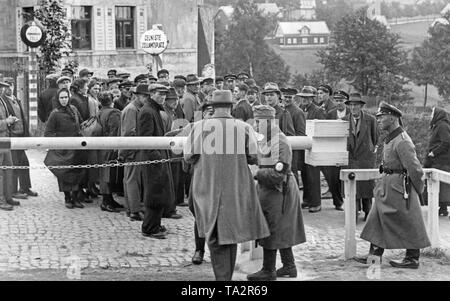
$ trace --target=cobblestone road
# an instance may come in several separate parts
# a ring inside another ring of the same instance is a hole
[[[140,231],[141,222],[130,222],[124,212],[118,213],[102,212],[99,207],[100,198],[92,204],[86,204],[86,208],[69,210],[64,207],[63,194],[58,191],[56,178],[46,169],[32,169],[31,174],[33,189],[39,193],[38,197],[20,200],[21,206],[10,212],[0,211],[0,271],[8,271],[42,269],[66,269],[72,256],[77,256],[82,268],[127,268],[164,267],[181,267],[189,264],[194,249],[193,228],[194,220],[187,207],[177,208],[184,218],[177,220],[163,219],[163,223],[168,229],[169,234],[166,240],[159,240],[143,237]],[[330,200],[323,200],[323,211],[314,215],[303,210],[307,237],[307,243],[295,247],[295,255],[298,265],[307,265],[317,261],[338,260],[343,258],[344,244],[344,213],[334,210]],[[442,217],[440,222],[442,248],[450,249],[450,219]],[[46,152],[34,150],[27,151],[31,165],[41,165]],[[363,254],[368,251],[368,244],[358,238],[358,253]],[[402,251],[387,251],[386,255],[394,255],[402,253]],[[357,226],[358,235],[364,225],[361,221]],[[205,259],[209,261],[208,250]]]

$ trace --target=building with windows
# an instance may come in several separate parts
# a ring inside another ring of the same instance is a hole
[[[330,31],[325,21],[300,21],[298,22],[279,22],[275,34],[275,38],[280,48],[293,48],[316,47],[328,46],[330,37]]]
[[[169,43],[168,49],[161,56],[164,68],[171,71],[171,75],[180,74],[197,73],[206,63],[213,63],[214,10],[203,4],[203,0],[179,0],[175,1],[159,0],[65,0],[71,35],[72,48],[73,52],[70,57],[63,60],[76,60],[79,65],[79,69],[86,68],[92,69],[98,77],[106,76],[107,69],[113,68],[126,71],[134,75],[148,71],[146,65],[153,62],[152,56],[139,49],[139,40],[141,35],[155,24],[159,24],[168,37]],[[39,0],[1,0],[6,3],[0,12],[0,69],[1,73],[13,68],[14,64],[24,65],[27,71],[28,48],[20,39],[20,30],[24,23],[30,20],[33,11],[38,5]]]

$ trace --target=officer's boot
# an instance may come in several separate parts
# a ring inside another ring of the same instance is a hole
[[[283,277],[287,276],[291,278],[296,278],[297,276],[297,270],[295,264],[294,256],[292,250],[292,248],[288,248],[284,249],[280,249],[280,254],[283,265],[284,266],[276,271],[277,277]]]
[[[401,261],[390,261],[391,266],[399,268],[419,269],[419,264],[420,250],[418,249],[407,249],[406,252],[405,258]]]
[[[74,208],[70,192],[65,191],[64,193],[65,197],[65,207],[69,209],[73,209]]]
[[[276,280],[277,275],[275,271],[276,261],[276,254],[277,250],[271,250],[263,248],[263,268],[259,271],[255,273],[247,275],[247,279],[250,281],[269,281]]]

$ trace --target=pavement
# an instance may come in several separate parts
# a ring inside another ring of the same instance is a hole
[[[31,169],[32,190],[39,192],[39,196],[20,201],[22,205],[9,212],[0,210],[0,273],[0,280],[8,279],[8,272],[12,275],[19,271],[47,270],[70,271],[75,261],[80,270],[133,269],[139,270],[155,268],[166,269],[177,269],[192,265],[190,261],[195,248],[193,234],[194,219],[187,207],[178,207],[178,212],[184,217],[177,220],[163,218],[163,224],[169,229],[167,239],[161,240],[141,236],[141,222],[130,221],[125,212],[111,213],[100,210],[100,198],[96,199],[93,204],[86,204],[84,209],[68,209],[64,207],[64,196],[58,189],[57,180],[48,169]],[[290,280],[368,280],[367,268],[352,261],[344,261],[344,212],[335,211],[331,199],[324,199],[322,212],[312,214],[304,209],[303,214],[307,238],[307,242],[293,248],[299,273],[298,278]],[[397,279],[418,280],[423,279],[450,280],[450,218],[441,216],[440,221],[441,249],[424,251],[420,273],[409,271],[400,271],[389,267],[387,259],[381,266],[385,279]],[[243,253],[238,255],[238,260],[233,280],[245,280],[246,275],[262,268],[261,260],[245,261],[247,254]],[[46,152],[38,150],[27,150],[30,166],[41,166]],[[366,254],[369,247],[369,243],[357,238],[358,254]],[[404,251],[400,250],[387,250],[384,257],[401,259]],[[357,237],[362,230],[364,223],[361,216],[357,228]],[[207,249],[203,266],[210,264],[209,253]],[[117,202],[123,202],[122,198],[116,197]],[[277,267],[282,266],[278,259]]]

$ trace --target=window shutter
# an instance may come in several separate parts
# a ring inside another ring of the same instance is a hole
[[[18,53],[22,53],[26,50],[26,46],[22,41],[20,35],[22,27],[24,24],[24,20],[22,15],[22,11],[23,11],[22,7],[17,7],[16,10],[16,18],[17,42],[16,41],[17,47],[17,51]]]
[[[103,7],[94,6],[92,9],[93,9],[92,13],[91,30],[94,34],[93,35],[93,49],[95,50],[102,51],[106,50],[105,35],[105,8]]]
[[[114,7],[108,7],[106,8],[105,17],[105,31],[106,50],[115,50],[116,48],[116,42],[115,21],[115,12]]]
[[[136,42],[137,40],[136,45],[139,45],[139,43],[141,37],[144,32],[148,30],[147,23],[147,10],[146,6],[137,6],[136,8],[137,20],[137,24],[136,29],[137,27]],[[137,46],[134,48],[139,49],[139,46]]]

